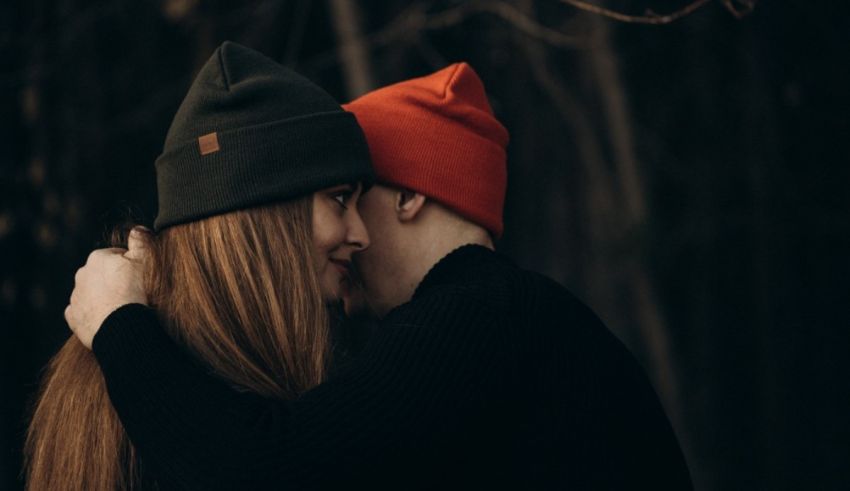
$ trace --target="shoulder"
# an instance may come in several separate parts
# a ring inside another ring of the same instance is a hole
[[[466,325],[492,321],[497,318],[504,318],[505,308],[505,303],[496,301],[493,290],[481,288],[475,285],[446,285],[438,288],[434,288],[391,311],[381,323],[386,326],[413,325],[428,325],[432,324],[447,325],[462,324]]]
[[[535,272],[526,270],[522,270],[517,276],[522,279],[514,283],[514,292],[516,296],[521,297],[526,308],[536,310],[542,315],[555,315],[564,322],[581,320],[598,324],[602,323],[596,313],[581,299],[575,294],[564,286],[548,276]]]
[[[510,305],[513,310],[526,319],[542,322],[561,324],[587,323],[601,326],[602,322],[592,309],[576,295],[554,279],[538,272],[524,269],[512,264],[505,264],[498,273],[497,279],[490,282],[491,288],[500,292],[502,305]]]
[[[570,353],[580,359],[586,359],[585,354],[592,353],[598,360],[610,363],[617,359],[621,363],[631,364],[632,354],[622,341],[608,328],[600,317],[588,304],[564,286],[549,277],[533,271],[518,270],[511,283],[511,293],[514,314],[524,332],[540,350],[552,350],[563,355]]]

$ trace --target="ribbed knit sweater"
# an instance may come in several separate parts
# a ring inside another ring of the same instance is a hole
[[[389,312],[362,353],[324,383],[292,401],[271,400],[235,390],[200,366],[166,335],[154,311],[138,304],[122,307],[108,316],[92,345],[106,379],[111,400],[145,465],[163,489],[691,489],[689,474],[679,445],[656,395],[636,360],[587,307],[551,279],[517,268],[511,261],[481,246],[464,246],[452,252],[430,270],[409,302]]]

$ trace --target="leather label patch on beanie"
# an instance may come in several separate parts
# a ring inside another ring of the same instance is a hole
[[[216,131],[209,134],[202,136],[198,138],[199,148],[200,146],[200,152],[202,156],[219,151],[220,148]]]

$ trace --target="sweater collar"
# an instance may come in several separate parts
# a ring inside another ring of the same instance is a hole
[[[467,244],[457,248],[444,257],[433,266],[425,276],[414,292],[413,299],[418,298],[426,292],[436,288],[452,285],[462,285],[474,282],[487,281],[487,273],[494,272],[497,266],[511,264],[509,260],[486,247],[475,244]]]

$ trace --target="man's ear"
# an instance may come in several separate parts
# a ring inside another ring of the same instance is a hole
[[[405,222],[412,220],[420,213],[426,202],[427,198],[423,195],[410,190],[397,190],[395,208],[400,221]]]

